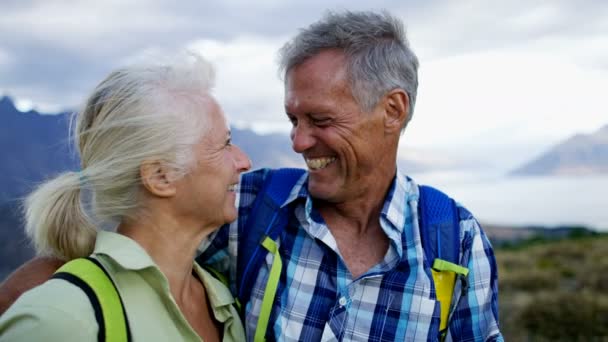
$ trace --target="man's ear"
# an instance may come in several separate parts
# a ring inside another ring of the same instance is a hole
[[[144,162],[140,167],[140,175],[143,185],[150,193],[159,197],[170,197],[176,194],[177,190],[172,174],[172,170],[165,165],[165,164],[158,161],[154,161],[152,162]]]
[[[408,94],[403,89],[397,88],[386,94],[384,104],[385,108],[385,129],[387,133],[400,132],[402,128],[408,120],[410,106]]]

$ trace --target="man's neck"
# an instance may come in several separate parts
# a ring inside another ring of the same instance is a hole
[[[380,216],[387,193],[396,174],[396,168],[391,172],[387,172],[385,176],[376,178],[384,181],[376,182],[372,189],[362,189],[362,193],[357,196],[353,196],[347,201],[339,203],[332,203],[317,201],[315,206],[322,216],[337,244],[340,253],[353,278],[357,278],[382,261],[389,247],[389,241],[380,224]]]
[[[389,241],[380,224],[380,217],[384,196],[378,196],[374,201],[370,201],[370,194],[366,197],[359,198],[366,201],[357,200],[337,205],[321,205],[319,210],[336,242],[340,254],[353,279],[357,278],[382,261],[389,247]]]
[[[338,221],[343,224],[329,228],[334,229],[348,228],[352,233],[357,233],[361,235],[366,235],[368,229],[380,228],[378,225],[380,216],[387,194],[396,174],[396,167],[390,172],[386,172],[385,176],[375,178],[379,179],[372,188],[362,189],[360,195],[354,195],[350,198],[344,201],[331,203],[326,201],[314,200],[315,206],[326,222],[334,222]]]

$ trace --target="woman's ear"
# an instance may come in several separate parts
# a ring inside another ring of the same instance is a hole
[[[172,170],[165,165],[165,164],[158,161],[151,162],[144,162],[140,167],[140,177],[141,177],[143,186],[152,194],[159,197],[171,197],[176,194],[177,190],[172,174]]]
[[[386,117],[385,124],[385,128],[387,132],[401,132],[409,116],[409,97],[403,89],[397,88],[386,94],[385,99],[385,113]]]

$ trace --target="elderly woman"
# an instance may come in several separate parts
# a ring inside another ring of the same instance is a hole
[[[214,79],[213,68],[199,56],[190,55],[173,63],[130,67],[113,72],[98,85],[77,117],[75,141],[80,154],[82,169],[78,172],[66,172],[42,185],[26,199],[26,228],[39,254],[67,260],[90,256],[104,271],[114,284],[122,301],[128,332],[135,341],[190,341],[245,340],[242,324],[233,305],[234,300],[227,288],[193,261],[200,242],[220,226],[236,219],[235,192],[240,173],[250,168],[250,161],[240,149],[231,143],[230,131],[221,109],[210,93]],[[101,322],[115,319],[99,314],[89,293],[67,279],[56,277],[24,294],[0,319],[0,340],[5,341],[95,341],[117,331],[102,331]]]

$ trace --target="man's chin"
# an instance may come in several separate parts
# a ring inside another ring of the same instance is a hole
[[[335,185],[333,184],[328,184],[320,182],[309,181],[308,187],[308,191],[311,197],[317,199],[331,202],[332,199],[336,197],[336,190],[334,189]]]

